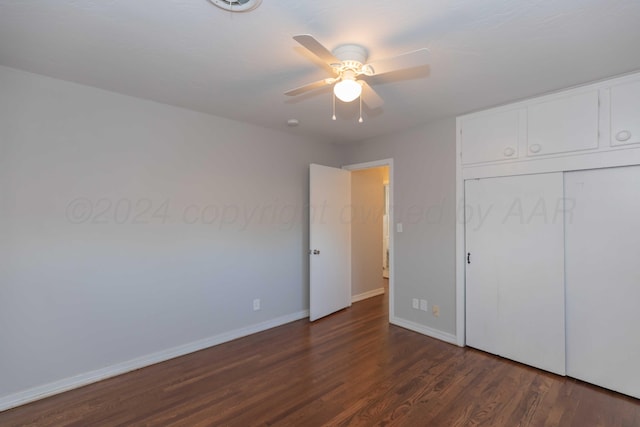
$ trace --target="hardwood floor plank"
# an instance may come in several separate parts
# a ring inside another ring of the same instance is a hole
[[[0,426],[339,426],[429,426],[636,427],[640,427],[640,404],[638,400],[571,379],[551,374],[472,349],[463,349],[387,323],[387,295],[358,302],[350,308],[313,323],[302,320],[126,374],[0,413]]]

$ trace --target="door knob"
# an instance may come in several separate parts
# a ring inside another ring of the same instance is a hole
[[[318,255],[320,254],[320,250],[314,249],[313,252],[314,255]]]
[[[511,147],[506,147],[503,153],[505,155],[503,156],[509,157],[513,156],[515,154],[515,150]]]
[[[624,130],[617,133],[616,136],[617,141],[624,142],[630,139],[631,137],[631,132],[626,130]]]
[[[542,147],[540,144],[534,144],[530,146],[529,149],[532,153],[537,153],[541,151]]]

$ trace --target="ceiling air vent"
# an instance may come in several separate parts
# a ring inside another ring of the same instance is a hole
[[[228,11],[235,12],[246,12],[251,10],[259,6],[262,0],[208,0],[213,4],[218,7]]]

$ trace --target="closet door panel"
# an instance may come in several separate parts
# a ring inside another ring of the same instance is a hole
[[[498,274],[500,355],[549,371],[563,375],[565,371],[564,273],[563,177],[561,173],[548,174],[508,177],[502,183],[502,192],[508,196],[507,202],[508,206],[502,218],[499,234],[502,262]]]
[[[487,223],[487,213],[491,212],[494,201],[485,180],[470,180],[465,182],[466,226],[466,247],[468,251],[466,269],[466,345],[494,354],[498,354],[498,290],[495,265],[498,257],[491,231],[497,226],[498,222],[493,218]]]
[[[565,372],[564,297],[564,265],[563,178],[562,173],[545,174],[483,179],[466,182],[467,213],[473,215],[466,225],[466,241],[471,263],[467,265],[467,345],[489,351],[517,361],[560,374]]]
[[[640,311],[638,307],[640,299],[640,166],[625,167],[565,173],[565,191],[567,199],[573,206],[565,217],[566,238],[567,350],[567,374],[573,377],[640,398]]]

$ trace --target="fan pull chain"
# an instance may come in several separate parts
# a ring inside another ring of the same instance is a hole
[[[332,107],[333,111],[332,120],[334,121],[336,120],[335,107],[335,101],[336,97],[334,92],[332,91],[333,96],[332,99],[333,102],[331,103],[333,104]]]
[[[361,123],[363,123],[362,110],[362,96],[360,96],[359,99],[359,108],[360,106],[359,112],[360,110],[358,122]]]

